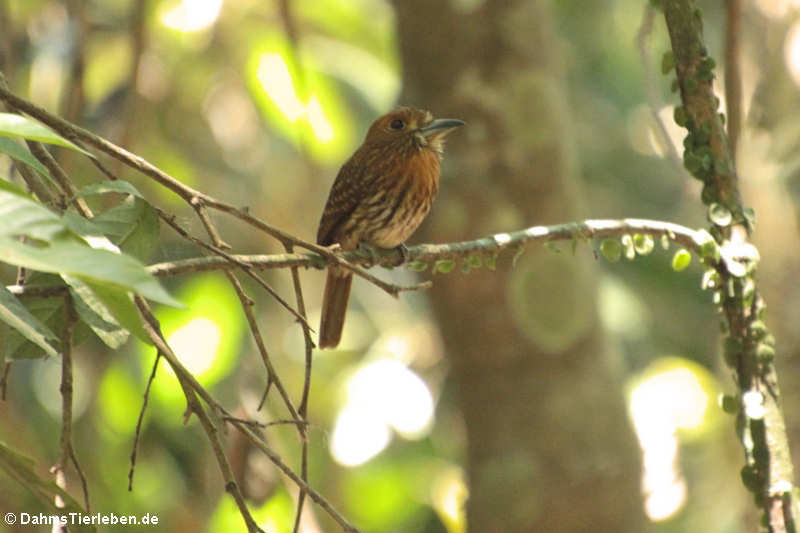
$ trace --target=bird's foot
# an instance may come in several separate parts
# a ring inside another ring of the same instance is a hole
[[[409,251],[407,247],[404,243],[402,243],[396,247],[395,246],[395,250],[399,253],[401,257],[401,261],[400,264],[406,263],[408,260],[409,255]]]
[[[372,246],[364,242],[359,242],[358,247],[356,251],[359,255],[367,260],[364,265],[366,268],[370,268],[375,265],[378,261],[378,257],[376,249]]]

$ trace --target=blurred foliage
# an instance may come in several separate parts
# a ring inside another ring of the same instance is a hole
[[[0,66],[14,91],[61,115],[76,85],[71,73],[77,58],[83,59],[83,109],[74,120],[153,162],[188,185],[250,210],[285,230],[311,240],[321,208],[338,166],[355,149],[373,117],[394,105],[402,82],[391,4],[382,0],[294,0],[287,18],[278,1],[228,0],[206,18],[180,20],[179,8],[209,9],[217,2],[109,0],[63,2],[56,0],[9,0],[0,4]],[[310,409],[311,484],[367,531],[463,531],[463,479],[453,474],[465,451],[456,395],[449,387],[441,340],[422,294],[396,301],[356,283],[344,345],[333,353],[316,353]],[[164,531],[236,531],[242,522],[224,487],[205,437],[194,419],[181,426],[185,406],[176,383],[162,364],[158,371],[141,439],[132,493],[126,490],[133,434],[154,351],[134,341],[112,351],[90,334],[76,352],[75,448],[89,481],[94,511],[158,515]],[[579,154],[587,217],[640,217],[671,220],[698,227],[705,225],[698,184],[687,179],[656,143],[635,39],[644,3],[638,0],[552,1],[570,89],[570,128]],[[800,187],[798,79],[800,60],[794,53],[800,17],[789,0],[760,0],[746,5],[742,33],[746,123],[737,157],[745,199],[759,214],[755,239],[761,250],[762,289],[770,306],[769,322],[779,341],[779,366],[795,456],[800,455],[800,384],[794,368],[800,360],[796,302],[800,296],[797,220]],[[664,354],[679,354],[667,363],[692,370],[707,392],[730,389],[726,376],[717,382],[718,353],[713,305],[699,287],[701,272],[695,261],[679,274],[670,269],[673,253],[656,248],[653,254],[604,266],[599,310],[620,365],[635,384],[647,377]],[[334,464],[328,451],[331,429],[346,400],[346,385],[363,360],[397,359],[422,376],[437,402],[435,425],[415,442],[392,437],[389,450],[360,466],[346,469]],[[165,279],[167,290],[188,308],[157,310],[165,333],[204,339],[209,364],[195,374],[225,406],[243,405],[242,416],[253,416],[266,382],[264,369],[230,287],[216,274]],[[653,531],[746,531],[754,520],[738,480],[738,450],[728,425],[711,416],[701,432],[680,432],[679,470],[688,487],[688,503],[671,519],[653,523]],[[57,359],[15,361],[0,412],[0,442],[35,459],[32,469],[44,480],[58,457],[59,403]],[[589,318],[569,315],[569,304],[582,296],[581,286],[563,300],[535,284],[548,268],[577,268],[592,255],[581,244],[574,255],[527,252],[508,289],[517,322],[537,341],[557,350],[563,336],[585,327]],[[233,435],[227,435],[234,461],[264,479],[252,492],[253,514],[269,532],[291,531],[295,494],[255,452],[235,448]],[[257,297],[255,309],[272,357],[290,391],[301,391],[303,375],[302,336],[292,317],[267,297]],[[178,198],[127,170],[115,169],[155,205],[178,212],[179,222],[200,236],[202,229]],[[154,250],[141,243],[133,255],[154,262],[199,255],[199,251],[164,228]],[[238,253],[283,251],[279,246],[227,219],[218,219],[222,233]],[[47,512],[49,505],[0,474],[0,511]],[[704,1],[710,54],[722,63],[723,3]],[[124,213],[145,221],[142,204],[112,195],[90,198],[92,207],[109,218]],[[662,118],[679,151],[682,133],[671,120],[675,99],[668,76],[656,75]],[[55,152],[80,187],[103,179],[85,159],[62,150]],[[266,438],[293,465],[299,464],[298,434],[289,428],[269,428]],[[303,272],[312,325],[317,319],[322,275]],[[458,162],[446,163],[443,195],[435,208],[453,218],[468,216],[446,196],[447,179],[454,179]],[[656,71],[669,40],[658,18],[647,46]],[[310,503],[305,515],[327,532],[337,527]],[[288,299],[292,281],[282,272],[264,275]],[[271,395],[261,416],[266,420],[286,418],[283,408]],[[452,1],[458,10],[480,10],[482,1]],[[414,279],[408,271],[381,273],[397,282]],[[69,471],[70,493],[80,502],[77,478]],[[523,225],[510,211],[497,214],[498,220]],[[0,155],[2,178],[10,176],[11,161]],[[14,270],[2,268],[3,284],[14,284]],[[481,132],[467,132],[465,143],[480,142]],[[142,26],[134,24],[137,7],[143,6]],[[553,302],[543,308],[530,294]],[[187,358],[202,355],[190,346]]]

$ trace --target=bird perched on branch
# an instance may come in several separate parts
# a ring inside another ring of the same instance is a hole
[[[465,122],[453,119],[434,119],[430,112],[409,107],[400,107],[377,119],[369,129],[363,143],[341,168],[334,182],[322,215],[317,236],[317,243],[326,246],[339,244],[343,250],[353,250],[363,244],[383,248],[399,247],[417,228],[428,213],[438,190],[440,168],[445,136]],[[340,341],[352,280],[352,273],[341,267],[333,265],[328,267],[327,279],[324,292],[319,335],[319,348],[336,347]]]

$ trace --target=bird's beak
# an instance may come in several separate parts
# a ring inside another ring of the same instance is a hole
[[[419,130],[428,140],[436,139],[444,136],[455,129],[466,124],[462,121],[457,119],[436,119]]]

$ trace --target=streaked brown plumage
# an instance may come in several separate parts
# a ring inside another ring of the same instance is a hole
[[[450,131],[462,125],[462,121],[451,119],[434,120],[430,112],[408,107],[400,107],[376,120],[369,129],[362,145],[341,168],[334,182],[321,218],[317,236],[318,244],[328,246],[338,243],[343,250],[354,250],[362,243],[382,248],[393,248],[401,245],[416,229],[428,213],[437,192],[444,138]],[[337,347],[341,336],[353,274],[334,265],[328,271],[323,300],[319,338],[319,348]]]

